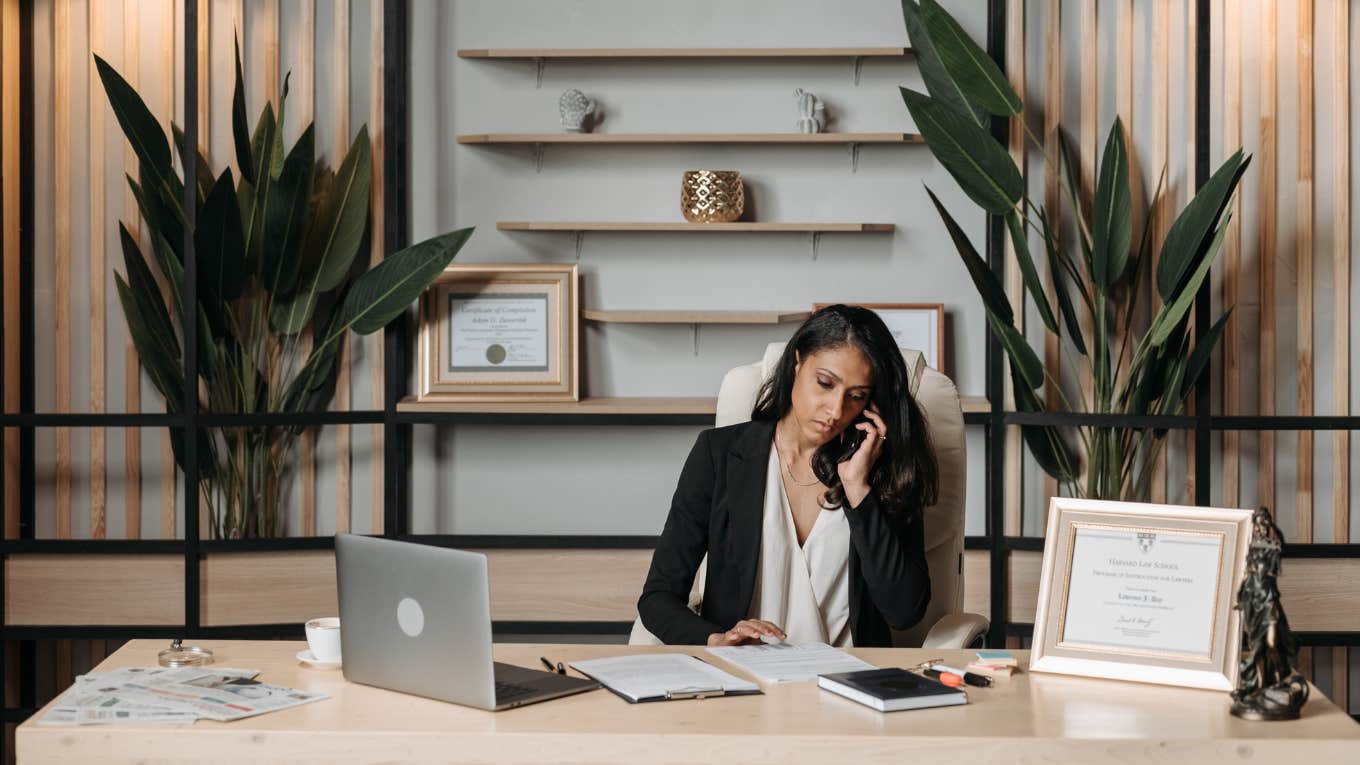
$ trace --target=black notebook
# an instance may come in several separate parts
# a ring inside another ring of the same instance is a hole
[[[934,680],[897,668],[887,668],[832,674],[820,675],[818,681],[820,687],[878,710],[886,712],[913,709],[967,704],[967,697],[964,691],[946,686]]]

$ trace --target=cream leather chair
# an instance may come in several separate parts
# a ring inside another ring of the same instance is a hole
[[[931,601],[923,620],[908,631],[894,631],[895,646],[943,648],[962,648],[971,646],[987,632],[989,621],[980,615],[963,613],[963,547],[966,477],[967,465],[963,416],[957,388],[947,376],[926,366],[920,351],[902,349],[912,392],[925,414],[936,451],[940,472],[939,502],[925,510],[925,549],[931,580]],[[723,379],[718,396],[716,425],[720,427],[748,420],[761,384],[773,371],[786,345],[774,342],[767,347],[762,361],[734,368]],[[690,599],[690,607],[697,612],[703,596],[706,558],[698,570]],[[630,644],[656,644],[660,642],[637,619],[629,639]]]

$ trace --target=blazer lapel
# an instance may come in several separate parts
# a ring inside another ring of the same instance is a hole
[[[771,421],[755,421],[734,441],[729,449],[727,469],[727,512],[730,519],[730,537],[727,545],[729,562],[737,576],[737,607],[743,611],[736,618],[745,618],[753,594],[759,561],[765,487],[768,464],[775,422]]]

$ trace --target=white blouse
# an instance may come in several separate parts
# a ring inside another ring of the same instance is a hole
[[[781,627],[791,643],[821,642],[844,647],[852,644],[849,614],[848,556],[850,541],[849,525],[843,509],[822,509],[802,547],[798,545],[793,516],[782,478],[777,451],[772,444],[767,471],[758,572],[749,617],[769,621]]]

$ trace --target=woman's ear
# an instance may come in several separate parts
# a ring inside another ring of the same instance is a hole
[[[801,366],[801,358],[799,352],[795,350],[795,363],[794,372],[796,376]]]

